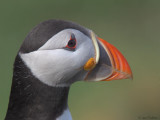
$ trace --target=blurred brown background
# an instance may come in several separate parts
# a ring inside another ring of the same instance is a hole
[[[74,120],[140,120],[145,117],[149,120],[152,116],[159,120],[160,120],[160,62],[160,0],[91,0],[47,0],[43,1],[23,0],[13,0],[8,1],[0,0],[0,120],[3,120],[6,113],[10,91],[11,81],[12,83],[12,68],[15,56],[22,42],[29,31],[36,25],[44,20],[53,19],[58,19],[71,20],[91,29],[98,35],[114,45],[122,52],[128,61],[132,69],[134,77],[134,81],[128,80],[121,80],[117,81],[92,83],[82,82],[78,82],[72,85],[69,96],[69,107]]]

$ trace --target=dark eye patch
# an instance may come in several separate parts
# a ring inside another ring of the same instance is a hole
[[[71,34],[70,41],[69,39],[67,46],[66,44],[66,48],[73,49],[77,48],[76,47],[77,42],[74,34]]]
[[[68,47],[72,48],[76,46],[76,40],[72,39],[70,41],[69,39],[68,46]]]

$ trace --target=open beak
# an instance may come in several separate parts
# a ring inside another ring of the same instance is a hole
[[[96,54],[95,52],[95,57],[96,58],[92,59],[93,67],[88,73],[85,79],[87,81],[107,81],[123,79],[132,79],[132,72],[130,67],[126,59],[125,58],[118,49],[111,44],[104,40],[100,38],[95,36],[96,37],[92,37],[95,48]],[[93,36],[93,33],[91,33],[91,36]],[[98,42],[95,42],[95,38],[96,40]],[[90,58],[90,60],[89,63],[91,60]]]

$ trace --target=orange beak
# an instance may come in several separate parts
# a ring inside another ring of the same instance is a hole
[[[125,79],[132,78],[130,79],[134,78],[132,76],[132,72],[130,67],[127,61],[123,55],[122,55],[118,49],[111,44],[100,38],[97,38],[100,42],[107,52],[111,61],[111,65],[113,69],[113,71],[111,75],[107,78],[101,81],[109,81],[114,80]]]

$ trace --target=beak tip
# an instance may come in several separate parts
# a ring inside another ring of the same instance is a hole
[[[126,77],[123,79],[128,79],[133,80],[133,76],[132,72],[128,73],[127,73]]]

